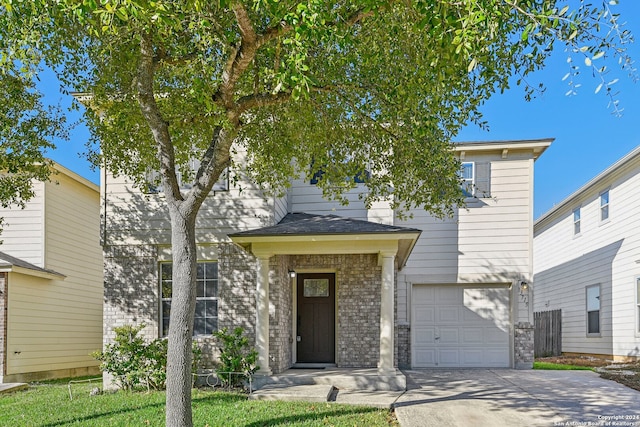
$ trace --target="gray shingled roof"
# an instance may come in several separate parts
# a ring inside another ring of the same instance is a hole
[[[276,225],[241,232],[229,235],[233,237],[238,236],[276,236],[299,235],[326,235],[349,234],[385,234],[415,232],[420,234],[420,230],[413,228],[394,226],[332,215],[318,215],[303,213],[289,213]]]
[[[66,277],[62,274],[52,270],[46,269],[40,267],[18,258],[14,257],[3,252],[0,252],[0,268],[5,268],[13,266],[35,271],[40,273],[51,274],[63,277]]]

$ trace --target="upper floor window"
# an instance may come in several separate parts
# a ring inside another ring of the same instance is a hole
[[[197,262],[196,287],[196,305],[193,332],[193,336],[200,335],[208,335],[218,329],[218,267],[217,262]],[[169,328],[172,294],[172,263],[160,263],[160,274],[162,301],[161,320],[161,336],[167,336]]]
[[[162,178],[159,172],[154,170],[152,170],[147,173],[146,179],[147,183],[146,193],[155,194],[163,192]],[[181,190],[188,190],[192,188],[192,184],[191,180],[199,168],[200,166],[200,161],[196,159],[192,159],[189,163],[190,175],[187,180],[183,179],[182,173],[178,172],[177,177],[178,185]],[[226,169],[220,176],[217,182],[212,186],[212,191],[227,191],[229,188],[229,184],[228,169]]]
[[[463,162],[461,166],[460,176],[461,182],[461,186],[463,193],[464,197],[473,197],[475,193],[475,166],[473,162]]]
[[[461,187],[464,197],[469,198],[475,197],[478,198],[491,198],[490,189],[491,162],[462,162],[460,171],[459,172]]]
[[[587,325],[587,335],[600,334],[600,286],[597,285],[586,287],[586,303]]]
[[[573,210],[573,229],[574,235],[576,235],[580,234],[581,230],[581,210],[579,207]]]
[[[609,190],[606,190],[600,194],[600,220],[603,221],[607,220],[609,217]]]

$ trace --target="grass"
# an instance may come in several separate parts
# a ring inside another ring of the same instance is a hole
[[[533,369],[546,370],[593,370],[593,367],[575,365],[571,364],[564,364],[547,362],[535,361],[533,365]]]
[[[67,382],[34,383],[26,390],[8,394],[0,395],[0,426],[52,427],[57,426],[164,426],[165,392],[119,392],[90,396],[89,392],[96,384],[73,384],[73,400],[69,400]],[[243,426],[247,427],[292,425],[299,426],[398,426],[388,410],[367,407],[328,403],[283,402],[277,401],[249,401],[245,395],[218,391],[193,389],[192,401],[194,426],[212,427],[217,426]]]

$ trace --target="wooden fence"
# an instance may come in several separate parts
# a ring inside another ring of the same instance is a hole
[[[562,349],[562,341],[561,310],[546,311],[534,313],[534,357],[540,357],[557,356],[561,355]]]

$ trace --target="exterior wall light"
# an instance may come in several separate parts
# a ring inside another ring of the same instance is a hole
[[[295,278],[296,276],[296,272],[293,270],[288,270],[289,276],[291,278]]]
[[[529,290],[529,284],[525,281],[521,281],[520,284],[520,294],[527,294]]]

